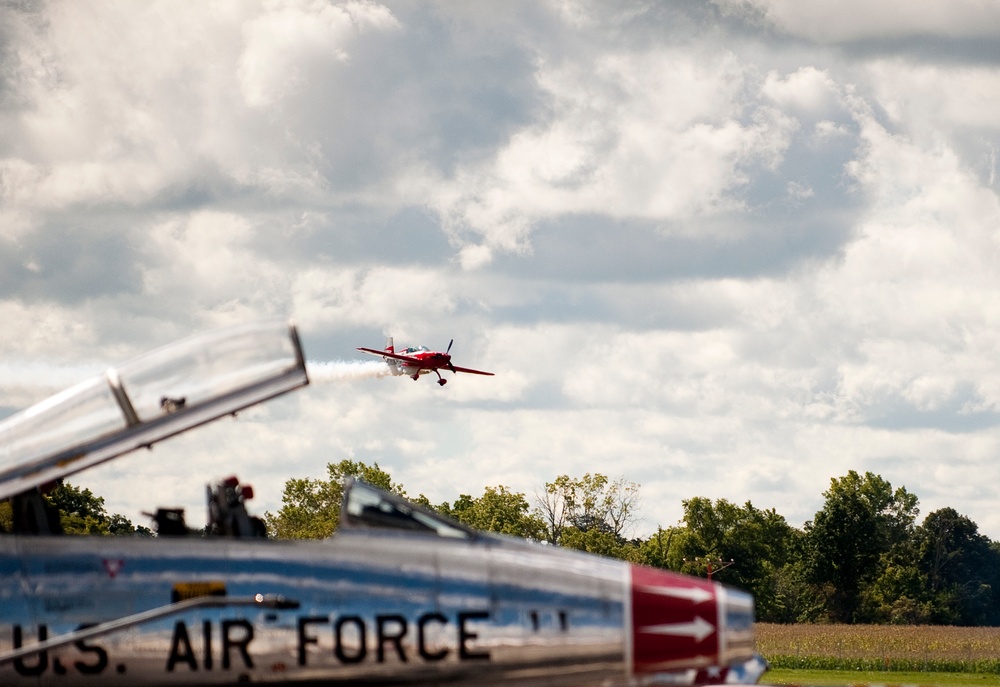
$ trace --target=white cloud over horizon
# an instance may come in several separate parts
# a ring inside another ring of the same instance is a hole
[[[953,506],[1000,540],[992,486],[1000,475],[1000,326],[1000,201],[998,179],[1000,58],[983,46],[1000,38],[1000,13],[990,2],[922,0],[921,9],[875,11],[849,0],[816,7],[779,0],[722,0],[701,5],[682,2],[411,3],[306,0],[78,5],[54,0],[0,7],[0,350],[0,416],[41,399],[66,379],[210,327],[277,315],[293,317],[316,364],[357,360],[356,346],[380,346],[384,336],[441,349],[454,337],[457,362],[497,372],[496,378],[458,377],[447,385],[344,374],[232,422],[219,423],[77,477],[131,519],[157,505],[183,505],[200,514],[201,482],[235,472],[256,486],[259,510],[276,509],[285,478],[324,475],[326,463],[347,457],[380,463],[411,491],[441,501],[501,483],[531,495],[556,475],[599,471],[641,483],[643,529],[676,523],[683,499],[701,495],[776,509],[798,527],[816,512],[831,478],[868,469],[919,496],[922,512]]]

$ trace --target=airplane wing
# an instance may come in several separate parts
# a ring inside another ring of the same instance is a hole
[[[488,376],[494,376],[494,373],[456,366],[448,366],[447,369],[455,372],[459,372],[476,374]]]
[[[418,359],[410,356],[406,356],[386,351],[361,347],[358,347],[357,350],[379,356],[391,358],[412,363],[419,363]]]
[[[308,384],[304,359],[295,327],[286,321],[268,320],[212,331],[157,349],[45,400],[0,422],[0,501],[140,448],[149,447],[161,440]]]

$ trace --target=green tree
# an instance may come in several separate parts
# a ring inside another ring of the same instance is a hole
[[[107,526],[108,534],[114,536],[122,536],[134,534],[138,534],[144,536],[152,536],[152,530],[146,527],[134,525],[129,519],[122,515],[117,513],[109,515],[106,522]]]
[[[13,510],[10,501],[2,501],[0,504],[0,533],[9,532],[13,531]]]
[[[774,577],[774,605],[768,612],[768,621],[779,623],[803,623],[819,621],[826,617],[829,596],[831,592],[830,587],[816,587],[810,580],[808,568],[800,552],[801,547],[800,543],[804,535],[796,529],[796,542],[793,548],[797,551],[788,562],[776,571]]]
[[[126,517],[117,513],[107,514],[104,498],[94,495],[89,489],[77,487],[67,482],[61,482],[42,497],[49,508],[55,509],[62,531],[67,534],[113,535],[120,536],[138,534],[144,536],[152,536],[152,532],[149,528],[135,525]],[[0,532],[12,532],[14,528],[13,508],[10,501],[2,501],[0,505]]]
[[[451,517],[475,529],[500,533],[537,541],[544,538],[546,531],[546,523],[538,512],[532,509],[524,494],[511,491],[506,486],[486,487],[483,495],[478,499],[463,494],[452,504],[444,503],[436,507],[437,511],[444,515]]]
[[[104,498],[94,495],[88,487],[82,489],[64,481],[44,495],[45,501],[59,510],[60,524],[65,534],[113,535],[120,536],[138,534],[151,537],[152,531],[142,526],[137,527],[126,517],[117,513],[109,515],[106,511]]]
[[[932,622],[933,605],[928,599],[926,577],[915,564],[913,542],[909,541],[882,555],[878,567],[879,575],[864,587],[861,594],[860,616],[867,622],[886,624],[927,624]]]
[[[561,546],[589,553],[637,563],[643,562],[643,556],[640,546],[636,543],[614,535],[611,531],[597,527],[582,529],[575,527],[569,527],[564,530],[562,539]]]
[[[724,561],[725,567],[715,574],[714,578],[748,590],[754,595],[758,618],[767,621],[775,621],[784,616],[784,607],[787,602],[780,589],[778,573],[791,559],[795,548],[797,532],[774,509],[760,510],[749,501],[742,507],[723,499],[714,502],[701,496],[683,501],[685,526],[688,534],[678,539],[678,552],[682,557],[681,571],[693,574],[706,574],[705,561]]]
[[[649,566],[677,570],[681,567],[680,563],[676,563],[677,558],[670,556],[678,540],[674,537],[680,532],[684,532],[683,528],[673,527],[665,529],[658,527],[657,532],[645,540],[638,542],[637,547],[637,562]]]
[[[348,477],[355,477],[382,489],[406,497],[402,486],[393,482],[390,475],[379,467],[377,462],[370,466],[362,462],[345,459],[337,463],[327,463],[327,479],[294,478],[286,480],[282,496],[282,506],[276,514],[266,512],[264,518],[270,533],[276,538],[299,539],[321,539],[331,536],[338,528],[343,491],[343,480]]]
[[[830,621],[851,623],[872,620],[861,613],[862,593],[867,585],[879,577],[895,548],[904,545],[913,534],[918,499],[901,487],[894,490],[888,481],[870,472],[862,476],[852,469],[845,477],[832,479],[830,488],[824,494],[824,506],[806,526],[806,553],[810,580],[820,588],[829,590],[828,614]]]
[[[108,534],[108,519],[105,509],[103,497],[96,496],[87,488],[81,489],[63,481],[45,495],[45,499],[59,510],[62,529],[67,534]]]
[[[596,529],[610,534],[619,540],[634,519],[639,502],[638,493],[639,485],[620,478],[614,481],[599,473],[587,474],[580,478],[571,478],[566,475],[559,476],[552,482],[546,483],[544,492],[538,498],[538,503],[547,527],[546,539],[552,544],[561,544],[565,530],[569,527],[585,532]]]
[[[1000,583],[1000,557],[988,538],[979,533],[977,524],[952,508],[943,508],[929,514],[914,535],[917,564],[926,581],[926,588],[932,602],[931,621],[937,623],[968,625],[996,624],[1000,619],[995,591]]]

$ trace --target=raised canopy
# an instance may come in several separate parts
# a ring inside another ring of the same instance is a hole
[[[54,396],[0,422],[0,499],[8,498],[176,434],[308,384],[308,378],[296,328],[285,321],[269,320],[231,327],[200,334],[154,350]]]

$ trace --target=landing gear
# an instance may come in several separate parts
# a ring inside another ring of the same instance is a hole
[[[438,380],[438,384],[442,386],[444,386],[447,382],[447,380],[443,378],[441,378]]]

